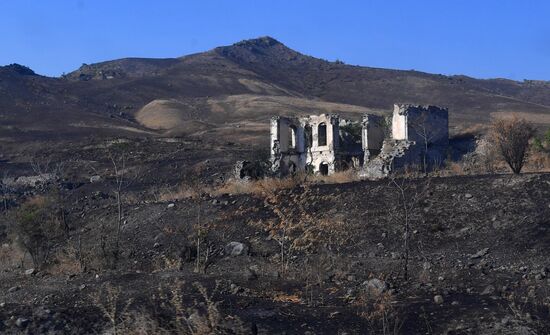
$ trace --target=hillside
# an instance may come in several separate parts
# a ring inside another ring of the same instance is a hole
[[[488,122],[492,116],[514,113],[518,113],[538,124],[550,124],[550,83],[537,81],[518,82],[504,79],[481,80],[462,76],[446,76],[415,71],[405,71],[353,66],[327,61],[304,55],[269,37],[262,37],[179,58],[163,59],[128,58],[83,66],[61,78],[46,78],[18,65],[13,65],[0,68],[0,105],[3,137],[70,136],[96,134],[135,134],[202,135],[207,128],[210,134],[227,133],[227,128],[242,129],[249,123],[264,123],[263,136],[267,135],[267,119],[273,114],[332,112],[355,115],[369,111],[388,112],[394,102],[406,102],[438,104],[450,108],[451,127]],[[238,130],[231,140],[239,141]],[[168,105],[159,101],[172,101]]]
[[[125,206],[125,222],[120,242],[123,252],[115,269],[110,265],[115,233],[114,217],[116,210],[109,180],[83,186],[68,193],[70,238],[56,244],[53,264],[44,269],[25,272],[31,265],[28,259],[22,267],[15,259],[0,263],[0,331],[7,334],[86,334],[111,333],[115,327],[120,334],[197,334],[187,330],[186,323],[197,325],[201,316],[214,314],[216,330],[204,334],[388,334],[387,328],[396,329],[392,334],[545,334],[550,330],[549,307],[550,270],[545,251],[550,243],[549,216],[550,174],[518,176],[478,176],[397,180],[404,185],[412,230],[408,280],[404,278],[403,213],[396,187],[386,181],[303,186],[276,191],[269,202],[266,194],[226,195],[168,202],[143,199],[137,191],[132,192],[133,204]],[[280,215],[289,222],[286,266],[282,266],[277,231],[270,231],[265,227]],[[199,246],[195,242],[197,210],[205,227],[204,243],[211,252],[203,272],[195,269]],[[0,214],[0,240],[4,253],[15,253],[2,233],[9,227]],[[201,288],[205,289],[212,301],[207,306]],[[75,253],[74,245],[81,245],[81,256]],[[108,318],[117,307],[118,319]]]

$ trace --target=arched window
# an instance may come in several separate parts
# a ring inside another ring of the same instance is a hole
[[[320,123],[318,126],[318,146],[326,146],[327,144],[327,127],[325,123]]]
[[[324,176],[328,175],[329,169],[328,163],[324,162],[321,162],[319,166],[319,170],[320,174]]]
[[[294,149],[296,148],[297,140],[296,136],[297,130],[295,126],[294,125],[290,125],[292,126],[289,126],[289,130],[288,132],[289,136],[288,141],[289,149]]]

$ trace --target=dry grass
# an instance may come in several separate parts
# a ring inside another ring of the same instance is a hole
[[[489,125],[485,124],[477,123],[476,124],[472,124],[461,127],[456,130],[454,135],[452,136],[455,138],[460,138],[474,136],[479,136],[488,132],[489,128]]]
[[[52,274],[59,275],[66,275],[77,274],[82,272],[81,264],[78,260],[78,256],[77,251],[72,248],[68,248],[67,250],[62,250],[56,254],[54,259],[48,267],[48,272]]]
[[[284,178],[268,178],[252,181],[244,181],[232,179],[227,182],[217,189],[214,190],[210,193],[215,196],[226,194],[254,194],[259,195],[264,194],[267,190],[272,191],[272,190],[291,189],[303,183],[304,177],[300,175],[290,177]]]
[[[0,247],[0,271],[12,271],[17,268],[24,266],[26,255],[22,249],[16,245],[10,244],[2,244]]]
[[[510,118],[515,116],[519,116],[529,122],[535,124],[539,124],[550,125],[550,115],[546,113],[529,113],[525,112],[519,113],[513,112],[494,112],[490,113],[492,119]]]
[[[210,193],[210,187],[204,186],[200,187],[186,183],[183,183],[173,189],[169,190],[159,190],[155,196],[155,200],[161,202],[173,201],[177,200],[188,199],[194,199],[198,197],[202,193]]]
[[[316,175],[308,178],[308,181],[313,184],[320,183],[333,184],[337,184],[353,182],[360,180],[359,176],[356,170],[350,169],[348,170],[334,173],[328,176]]]
[[[268,191],[291,189],[301,185],[307,185],[323,183],[330,184],[348,183],[360,180],[357,171],[351,170],[341,172],[337,172],[331,175],[325,176],[317,175],[311,176],[307,176],[303,174],[297,174],[293,176],[289,176],[284,178],[267,178],[251,181],[244,181],[232,179],[227,182],[220,187],[209,192],[211,195],[215,196],[225,194],[251,194],[260,195],[264,194]]]
[[[525,165],[523,169],[524,172],[550,172],[550,153],[542,151],[536,151],[532,150],[528,156]]]

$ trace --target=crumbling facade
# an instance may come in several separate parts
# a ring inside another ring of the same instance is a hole
[[[391,118],[370,114],[364,115],[361,121],[353,121],[342,119],[337,114],[325,114],[302,117],[285,117],[279,116],[271,118],[271,172],[278,176],[285,176],[300,171],[307,171],[318,174],[327,175],[352,168],[358,170],[361,177],[376,178],[387,176],[391,171],[408,165],[420,167],[425,170],[444,162],[448,149],[448,111],[439,107],[404,104],[396,104]]]
[[[393,111],[391,125],[391,135],[384,140],[380,154],[362,169],[360,176],[368,178],[379,178],[387,176],[394,170],[407,167],[426,172],[442,165],[447,157],[449,149],[448,114],[448,110],[440,107],[429,105],[396,104]]]
[[[299,171],[308,171],[319,174],[326,175],[351,168],[359,169],[367,159],[380,152],[383,141],[383,118],[376,115],[365,115],[364,119],[360,122],[345,120],[334,114],[322,114],[303,117],[283,117],[279,116],[271,118],[271,165],[273,173],[282,176]]]

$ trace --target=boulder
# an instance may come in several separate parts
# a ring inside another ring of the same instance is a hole
[[[21,318],[17,318],[15,325],[19,328],[26,328],[30,322],[30,320],[29,319]]]
[[[434,302],[437,304],[441,304],[445,301],[444,300],[442,295],[435,295],[434,298]]]
[[[235,256],[246,255],[248,252],[248,248],[245,244],[238,242],[230,242],[225,246],[224,251],[226,255],[231,256]]]
[[[378,295],[382,294],[384,292],[388,289],[388,286],[386,282],[376,278],[374,278],[364,282],[363,284],[367,289],[369,292],[377,296]]]
[[[17,291],[21,289],[19,286],[16,286],[12,287],[8,289],[8,293],[16,292]]]
[[[97,175],[93,175],[95,176],[91,176],[89,180],[90,180],[90,183],[95,183],[100,181],[101,180],[101,176]]]

